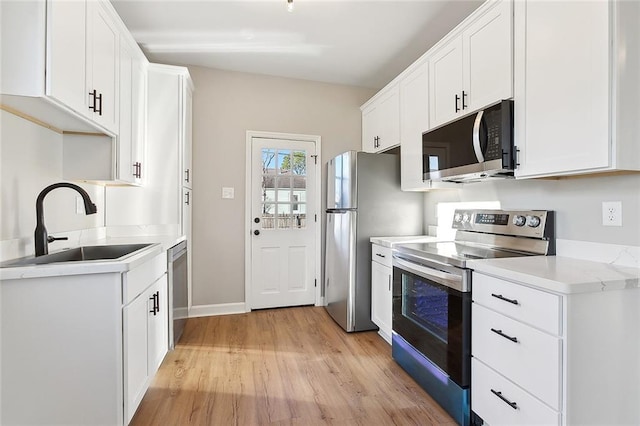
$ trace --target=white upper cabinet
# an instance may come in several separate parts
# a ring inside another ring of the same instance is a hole
[[[461,113],[465,108],[466,98],[466,94],[463,89],[463,76],[462,37],[458,36],[445,45],[441,47],[430,56],[429,65],[431,71],[429,88],[430,90],[430,120],[433,127],[451,120]]]
[[[87,5],[87,70],[86,83],[89,108],[93,113],[93,120],[115,134],[118,132],[118,121],[119,95],[118,90],[119,62],[119,34],[115,20],[102,2],[88,0]]]
[[[422,62],[407,74],[403,76],[399,83],[400,91],[400,110],[401,170],[401,184],[402,190],[414,190],[429,189],[429,183],[423,182],[422,145],[422,135],[428,128],[428,66],[427,62]]]
[[[119,107],[118,77],[119,73],[119,44],[120,34],[117,24],[120,20],[110,3],[106,0],[67,1],[55,0],[36,0],[32,1],[0,2],[2,80],[0,84],[1,102],[25,116],[31,117],[50,125],[55,131],[98,132],[114,135],[118,133]]]
[[[381,152],[396,146],[400,143],[400,126],[399,122],[400,118],[399,89],[397,84],[392,84],[381,91],[373,98],[361,107],[362,113],[362,150],[366,152]]]
[[[508,0],[488,1],[456,29],[450,38],[446,39],[429,54],[430,81],[429,85],[430,101],[430,127],[436,127],[458,117],[505,99],[512,98],[512,41],[513,37],[512,24],[512,2]]]
[[[578,174],[617,170],[640,170],[640,146],[637,142],[640,129],[640,95],[638,81],[640,70],[640,32],[637,24],[640,20],[640,2],[571,1],[553,2],[523,1],[515,5],[515,141],[518,152],[516,178]]]
[[[87,28],[87,3],[83,1],[55,1],[49,0],[47,4],[48,32],[49,48],[47,52],[46,93],[57,100],[78,112],[87,111],[88,103],[88,98],[86,90],[87,58],[86,54]]]
[[[183,186],[189,188],[193,188],[192,149],[192,107],[193,97],[192,88],[190,84],[190,79],[183,84],[182,89],[183,93],[182,98],[183,105],[182,112],[184,116],[181,122],[183,129],[181,132],[182,136],[182,145]]]
[[[468,111],[475,111],[504,99],[512,98],[513,92],[513,63],[512,59],[513,43],[513,3],[509,0],[502,0],[489,8],[470,24],[463,32],[463,57],[466,62],[463,67],[464,90],[466,95],[465,103]]]
[[[122,42],[120,46],[120,75],[119,79],[120,97],[117,167],[116,173],[119,180],[134,184],[141,184],[146,165],[143,160],[144,156],[146,121],[146,78],[147,60],[134,42],[126,43]]]

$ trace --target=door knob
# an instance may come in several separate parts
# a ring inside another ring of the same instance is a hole
[[[261,218],[257,217],[255,219],[254,217],[254,222],[256,223],[260,223],[260,219]]]
[[[258,230],[254,230],[254,235],[260,235],[260,231]]]

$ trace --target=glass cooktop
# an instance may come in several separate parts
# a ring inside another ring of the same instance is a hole
[[[408,243],[394,245],[394,248],[397,252],[411,255],[415,257],[434,260],[440,262],[464,268],[467,260],[503,258],[534,255],[529,253],[503,249],[487,245],[469,242],[464,242],[450,241],[448,242]]]

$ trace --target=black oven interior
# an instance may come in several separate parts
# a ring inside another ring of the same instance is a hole
[[[470,329],[471,293],[459,291],[442,285],[398,267],[393,268],[393,330],[444,372],[456,383],[463,388],[468,388],[470,380]]]

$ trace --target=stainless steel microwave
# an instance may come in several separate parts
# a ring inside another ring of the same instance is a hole
[[[513,137],[513,100],[504,100],[499,103],[423,134],[423,179],[453,182],[469,182],[492,178],[512,178],[515,164],[514,142]]]

